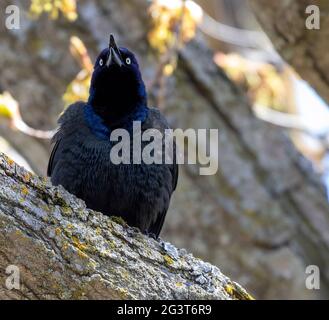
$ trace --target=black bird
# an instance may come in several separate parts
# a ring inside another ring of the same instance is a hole
[[[59,119],[60,128],[52,140],[55,144],[50,157],[47,173],[54,185],[61,185],[71,193],[84,200],[89,208],[99,211],[106,215],[121,216],[129,225],[137,227],[144,233],[158,237],[164,222],[172,193],[176,187],[178,175],[178,167],[174,158],[173,164],[145,164],[142,160],[141,164],[113,164],[110,158],[110,152],[115,144],[109,138],[114,129],[122,128],[132,132],[133,121],[141,121],[141,133],[148,129],[157,129],[163,133],[169,127],[166,120],[156,108],[147,108],[147,96],[146,91],[137,60],[133,53],[127,49],[122,47],[118,48],[111,34],[109,46],[100,53],[95,63],[90,88],[90,95],[87,102],[78,102],[70,105]],[[162,139],[162,150],[167,148]],[[131,145],[134,137],[131,135],[130,140]]]

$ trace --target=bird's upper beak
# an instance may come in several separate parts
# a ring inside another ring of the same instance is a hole
[[[114,37],[111,33],[110,37],[109,46],[109,54],[108,58],[106,62],[106,66],[108,67],[113,64],[116,64],[121,67],[123,65],[123,61],[119,50],[115,42]]]

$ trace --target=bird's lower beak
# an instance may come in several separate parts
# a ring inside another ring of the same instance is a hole
[[[110,37],[109,48],[109,54],[108,58],[106,62],[106,66],[108,67],[113,64],[116,64],[121,67],[123,65],[123,61],[119,50],[115,42],[114,37],[111,33]]]

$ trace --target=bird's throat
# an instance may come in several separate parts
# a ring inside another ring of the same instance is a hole
[[[147,106],[147,97],[144,83],[140,76],[137,76],[133,73],[122,72],[121,69],[112,69],[111,72],[104,72],[94,75],[93,78],[90,89],[90,94],[88,104],[91,105],[96,114],[102,119],[105,125],[112,129],[124,126],[127,118],[128,118],[140,108]]]
[[[108,139],[112,131],[118,128],[128,129],[129,133],[133,126],[133,122],[136,121],[144,122],[148,115],[149,111],[148,106],[140,106],[135,110],[127,115],[121,118],[117,123],[110,121],[110,123],[106,123],[101,116],[100,116],[95,112],[94,107],[87,103],[84,108],[85,119],[88,126],[93,133],[97,136],[102,139]]]
[[[106,91],[104,90],[96,90],[93,96],[91,96],[89,100],[89,104],[93,107],[94,111],[100,116],[106,125],[112,128],[116,127],[120,127],[121,123],[131,114],[135,112],[146,103],[142,98],[138,96],[138,93],[125,94],[117,90]]]

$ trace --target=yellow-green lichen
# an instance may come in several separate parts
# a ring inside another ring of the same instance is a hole
[[[88,257],[88,255],[82,251],[78,249],[77,252],[80,258],[85,259],[89,258]]]
[[[69,247],[69,243],[68,242],[64,242],[62,247],[63,251],[66,251]]]
[[[81,299],[85,296],[85,292],[81,287],[80,289],[76,289],[72,294],[72,299],[77,300]]]
[[[228,284],[224,286],[225,291],[230,295],[232,296],[234,292],[234,287],[232,285]]]
[[[12,167],[15,163],[12,159],[8,158],[6,160],[10,167],[11,166]]]
[[[50,212],[50,209],[46,204],[42,204],[40,207],[43,211]]]
[[[227,284],[224,286],[224,290],[231,296],[239,300],[254,300],[254,299],[251,295],[241,288],[240,288],[234,284]]]
[[[84,244],[81,242],[79,240],[76,236],[72,236],[73,245],[78,249],[83,252],[84,251],[86,250],[88,246],[85,244]]]
[[[23,181],[26,183],[30,182],[31,178],[32,177],[30,173],[26,172],[25,172],[23,176]]]
[[[112,215],[111,220],[121,225],[126,226],[127,224],[125,220],[121,217],[117,216],[113,216]]]
[[[117,246],[115,242],[113,241],[107,241],[107,242],[111,249],[115,249]]]
[[[170,256],[166,254],[166,255],[163,256],[164,260],[167,265],[172,265],[174,261],[173,260]]]
[[[23,186],[21,190],[22,193],[25,197],[29,192],[29,191],[27,187],[25,186]]]
[[[72,214],[72,209],[69,207],[65,205],[62,205],[61,208],[62,213],[67,216],[71,216]]]
[[[118,288],[117,292],[118,292],[119,295],[122,300],[126,300],[128,296],[128,290],[127,290],[123,288]]]

